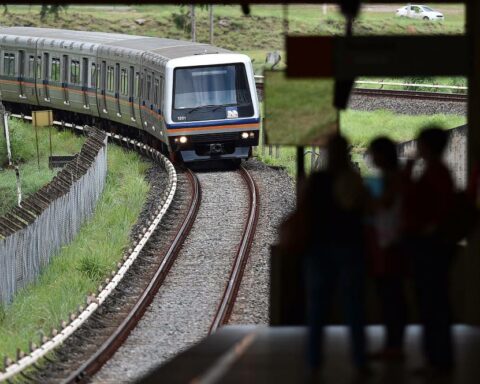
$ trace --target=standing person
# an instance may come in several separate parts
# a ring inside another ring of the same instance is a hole
[[[386,331],[386,339],[382,350],[372,355],[373,358],[399,359],[403,358],[403,339],[406,320],[406,306],[404,288],[404,283],[406,267],[400,244],[401,200],[401,194],[402,176],[398,161],[396,144],[386,137],[380,137],[371,142],[369,150],[375,165],[381,172],[381,190],[377,196],[372,196],[372,213],[373,245],[370,252],[371,260],[371,268],[380,301],[380,308]]]
[[[365,193],[361,178],[353,169],[350,161],[347,141],[343,137],[336,135],[330,138],[327,149],[328,155],[327,171],[317,172],[311,175],[299,200],[297,211],[286,223],[283,229],[286,237],[288,230],[302,233],[304,254],[306,291],[307,297],[307,316],[309,327],[309,335],[307,350],[309,368],[315,371],[320,367],[322,360],[321,354],[323,326],[327,324],[335,289],[340,289],[345,318],[350,327],[353,363],[363,373],[366,368],[366,344],[364,330],[364,300],[363,296],[364,276],[363,231],[363,216],[365,201]]]
[[[454,205],[454,187],[450,172],[441,159],[448,140],[448,134],[443,130],[436,127],[430,127],[423,130],[418,137],[417,144],[418,157],[424,160],[424,171],[416,181],[411,175],[412,163],[407,167],[407,181],[404,205],[405,242],[412,260],[413,275],[418,297],[419,311],[423,328],[423,349],[428,364],[427,371],[449,371],[453,365],[452,339],[450,327],[450,312],[448,282],[448,275],[450,262],[454,254],[455,244],[446,237],[443,229],[448,227],[448,219]]]

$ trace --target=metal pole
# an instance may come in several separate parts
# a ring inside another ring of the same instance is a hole
[[[325,2],[323,5],[323,15],[327,15],[327,5]]]
[[[37,161],[38,169],[40,169],[40,165],[39,150],[38,133],[38,128],[35,124],[35,131],[36,145],[37,157]]]
[[[17,193],[17,200],[18,206],[21,206],[22,198],[21,184],[19,171],[18,166],[15,166],[16,181]]]
[[[50,158],[52,155],[52,139],[51,128],[51,124],[49,127],[49,144]]]
[[[211,3],[209,6],[209,10],[210,28],[210,44],[213,44],[214,32],[214,21],[213,10],[213,6]]]

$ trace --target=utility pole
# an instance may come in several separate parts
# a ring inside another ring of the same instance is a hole
[[[213,6],[211,3],[209,6],[209,11],[210,27],[210,31],[209,29],[210,35],[210,44],[213,44],[214,28],[214,23],[213,10]]]
[[[327,15],[327,5],[325,2],[323,5],[323,15]]]
[[[196,28],[195,9],[195,5],[193,4],[192,3],[190,7],[191,25],[191,37],[193,42],[197,41],[196,40]]]

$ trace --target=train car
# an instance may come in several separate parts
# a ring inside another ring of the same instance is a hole
[[[168,39],[119,34],[25,27],[0,27],[0,90],[2,100],[12,105],[24,105],[53,109],[60,115],[66,111],[93,121],[111,121],[133,130],[138,137],[158,139],[164,151],[183,162],[190,162],[217,159],[245,159],[250,156],[252,147],[259,144],[259,107],[250,57],[206,44]]]

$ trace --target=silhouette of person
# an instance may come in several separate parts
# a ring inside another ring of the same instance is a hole
[[[425,129],[420,133],[417,142],[417,154],[424,162],[424,170],[418,178],[412,176],[413,161],[407,165],[406,189],[403,207],[404,218],[405,243],[412,261],[413,273],[418,299],[419,311],[423,328],[423,350],[428,364],[427,369],[440,370],[449,370],[453,364],[452,341],[450,326],[450,311],[448,287],[448,276],[450,261],[454,254],[455,244],[442,235],[442,229],[446,226],[454,201],[454,187],[450,172],[441,159],[448,140],[448,133],[441,129],[433,126]]]
[[[366,367],[366,344],[364,330],[364,300],[363,295],[364,271],[363,217],[365,206],[366,193],[361,178],[353,169],[350,160],[347,140],[336,134],[329,139],[327,147],[327,170],[313,173],[306,182],[304,190],[299,200],[297,211],[304,220],[303,227],[308,234],[306,240],[307,244],[304,259],[307,302],[307,316],[309,327],[309,335],[307,348],[308,362],[311,370],[317,370],[322,362],[322,342],[323,326],[327,324],[335,289],[340,289],[343,306],[343,313],[350,328],[352,356],[355,366],[362,372]]]
[[[373,358],[403,358],[403,352],[402,346],[406,319],[406,307],[404,289],[404,282],[406,266],[401,248],[401,216],[402,174],[399,165],[395,143],[385,137],[379,137],[370,143],[369,152],[375,165],[381,172],[380,180],[381,187],[377,196],[372,196],[371,207],[373,238],[373,244],[369,247],[370,261],[370,270],[373,275],[380,303],[381,312],[386,331],[386,339],[382,350],[372,355]]]

